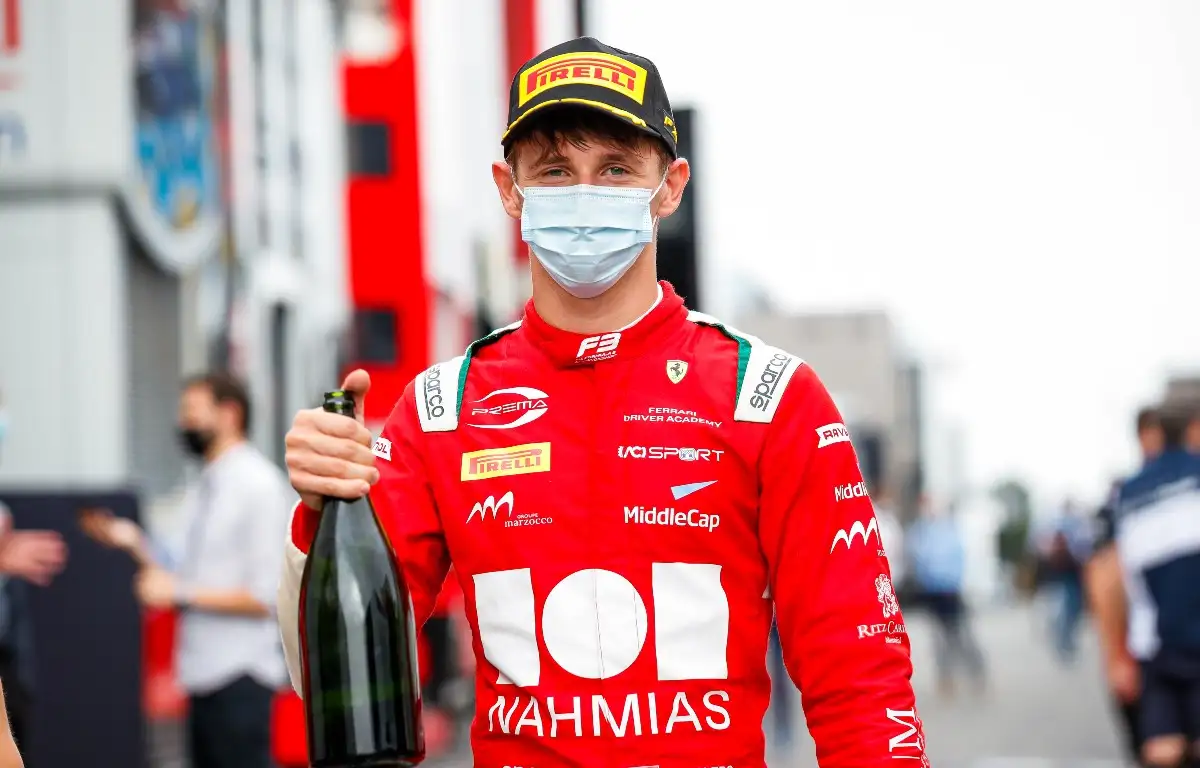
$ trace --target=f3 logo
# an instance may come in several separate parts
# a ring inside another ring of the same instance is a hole
[[[620,332],[613,332],[583,339],[577,353],[577,361],[593,361],[607,359],[615,356],[621,337]]]
[[[631,667],[641,654],[647,638],[647,608],[642,596],[626,577],[608,570],[586,569],[569,574],[551,588],[542,608],[540,626],[546,649],[559,667],[576,677],[595,680],[613,678]],[[730,604],[721,582],[721,565],[681,563],[652,563],[652,607],[656,629],[654,642],[659,680],[712,680],[728,678],[727,656]],[[473,578],[480,639],[486,660],[499,671],[496,683],[528,687],[539,685],[542,667],[537,638],[536,603],[531,572],[528,568],[475,574]]]

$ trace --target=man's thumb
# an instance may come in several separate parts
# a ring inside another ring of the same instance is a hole
[[[347,375],[342,385],[343,390],[353,393],[355,402],[355,411],[357,419],[360,423],[364,421],[366,395],[370,387],[370,376],[364,369],[356,369]]]

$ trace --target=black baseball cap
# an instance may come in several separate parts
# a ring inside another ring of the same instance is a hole
[[[678,136],[669,99],[657,68],[649,59],[608,46],[591,37],[582,37],[555,46],[543,52],[522,66],[513,79],[510,90],[508,126],[501,140],[504,151],[508,153],[512,142],[520,133],[520,124],[531,114],[545,110],[568,107],[592,109],[625,121],[664,142],[672,158],[678,158]]]

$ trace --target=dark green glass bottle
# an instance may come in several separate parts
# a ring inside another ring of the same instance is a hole
[[[302,579],[300,628],[310,764],[315,768],[342,768],[415,766],[425,758],[425,741],[421,718],[421,699],[414,612],[405,579],[380,525],[368,496],[355,499],[326,498]],[[324,410],[354,418],[353,393],[337,391],[325,393]]]

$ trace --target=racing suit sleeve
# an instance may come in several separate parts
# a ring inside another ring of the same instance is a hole
[[[410,382],[375,443],[374,450],[380,478],[372,490],[371,499],[385,534],[395,550],[411,595],[418,630],[431,614],[449,568],[449,557],[440,519],[426,471],[421,445],[424,437],[418,421],[413,386]],[[299,630],[301,581],[308,550],[315,536],[320,514],[299,503],[293,513],[283,572],[278,591],[278,614],[288,671],[294,689],[302,695]]]
[[[915,707],[910,649],[870,500],[866,494],[856,456],[840,414],[824,386],[809,366],[802,365],[785,391],[765,439],[760,464],[760,541],[769,566],[769,588],[774,602],[781,645],[789,673],[799,690],[820,766],[824,767],[926,765],[923,731]]]

